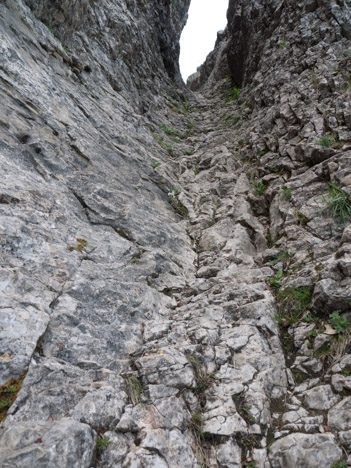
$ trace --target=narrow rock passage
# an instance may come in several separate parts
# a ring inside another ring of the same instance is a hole
[[[187,287],[175,293],[177,305],[168,315],[145,324],[143,345],[134,355],[135,375],[143,385],[143,403],[127,406],[115,431],[106,434],[113,443],[103,454],[101,466],[113,466],[122,458],[121,447],[133,440],[130,461],[139,458],[154,466],[241,466],[241,462],[259,457],[264,460],[267,432],[271,423],[270,400],[284,397],[287,387],[284,358],[279,339],[279,328],[274,320],[275,302],[266,281],[272,274],[272,269],[259,265],[260,254],[266,247],[264,228],[252,213],[248,199],[252,187],[245,172],[245,166],[228,147],[230,130],[223,125],[223,98],[209,100],[200,96],[192,106],[197,110],[189,115],[192,133],[184,143],[194,147],[192,154],[180,158],[178,165],[180,174],[179,183],[182,188],[181,198],[189,212],[188,232],[192,239],[197,252],[197,268],[193,275],[187,277]]]

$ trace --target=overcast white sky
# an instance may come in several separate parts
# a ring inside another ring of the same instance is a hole
[[[227,23],[226,17],[226,13],[228,6],[228,0],[191,0],[188,21],[183,31],[180,42],[181,51],[180,54],[180,68],[185,83],[188,76],[195,72],[197,68],[204,62],[208,53],[212,51],[217,37],[217,31],[224,29]]]

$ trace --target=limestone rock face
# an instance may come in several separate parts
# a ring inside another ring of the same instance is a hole
[[[350,75],[351,69],[350,0],[330,1],[230,0],[227,29],[219,34],[214,50],[185,87],[178,68],[179,39],[191,0],[80,0],[6,0],[0,4],[0,231],[1,235],[0,304],[1,315],[0,378],[0,465],[6,467],[194,467],[229,468],[251,466],[266,468],[346,466],[350,462],[351,284],[351,136]]]

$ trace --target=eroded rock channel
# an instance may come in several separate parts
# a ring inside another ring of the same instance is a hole
[[[351,464],[351,259],[351,105],[351,1],[230,0],[227,27],[201,69],[183,86],[178,67],[179,37],[186,20],[189,0],[56,1],[8,0],[0,4],[0,144],[1,170],[0,201],[1,230],[0,467],[90,467],[345,468]]]

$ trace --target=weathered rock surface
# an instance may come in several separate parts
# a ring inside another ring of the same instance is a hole
[[[0,427],[0,466],[105,467],[248,467],[281,468],[300,466],[326,468],[350,460],[351,282],[350,186],[351,126],[349,76],[351,70],[350,1],[229,1],[227,30],[219,34],[215,49],[188,85],[199,93],[193,95],[181,82],[178,66],[179,35],[186,19],[189,0],[72,2],[7,0],[0,5],[0,95],[0,163],[1,297],[0,400],[7,412]],[[335,199],[344,201],[344,212],[336,208]]]

